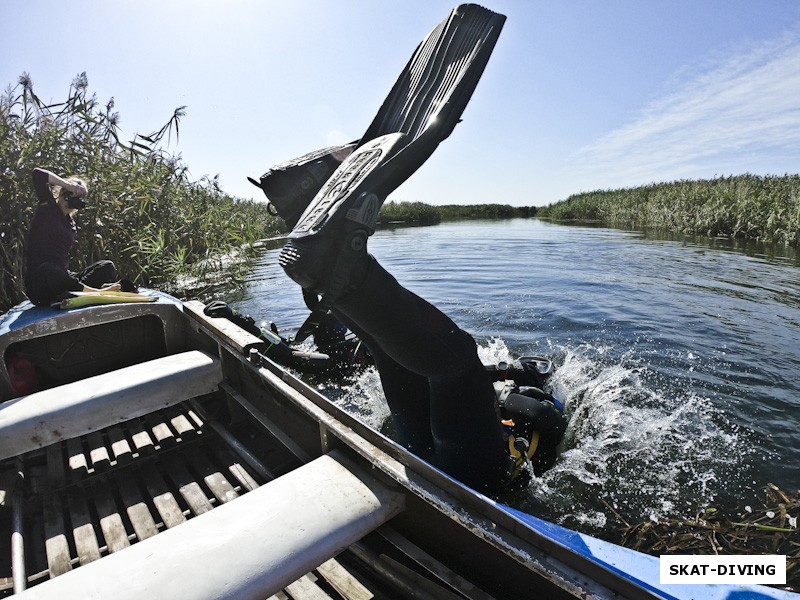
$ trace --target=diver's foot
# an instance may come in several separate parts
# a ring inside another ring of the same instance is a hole
[[[279,263],[289,277],[303,288],[320,292],[321,288],[328,287],[325,274],[331,272],[330,258],[335,255],[336,240],[329,236],[326,237],[290,239],[281,251],[279,258]]]
[[[354,285],[352,272],[366,261],[366,239],[374,232],[379,210],[385,198],[370,191],[373,186],[381,187],[383,180],[381,167],[389,157],[408,143],[403,133],[378,137],[356,150],[344,161],[308,207],[295,225],[279,258],[279,262],[289,277],[305,289],[318,292],[333,302]]]
[[[379,211],[389,192],[394,187],[389,182],[393,180],[394,170],[385,168],[387,162],[404,148],[410,142],[407,135],[400,133],[378,136],[356,149],[335,171],[300,217],[290,233],[290,238],[314,237],[333,233],[334,237],[339,237],[340,228],[355,226],[365,229],[370,236],[374,231]]]
[[[328,232],[322,235],[297,238],[291,238],[283,248],[279,257],[279,263],[289,277],[303,288],[321,294],[331,302],[335,301],[358,287],[366,274],[368,262],[366,250],[368,231],[358,228],[340,228],[339,236],[335,236]]]

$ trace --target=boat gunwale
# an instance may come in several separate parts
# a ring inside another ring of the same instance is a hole
[[[253,364],[251,356],[242,354],[236,344],[231,344],[206,323],[202,313],[186,311],[218,344],[227,348],[228,352],[259,375],[261,380],[318,422],[320,428],[330,432],[362,457],[424,501],[528,568],[537,565],[533,571],[568,592],[581,598],[589,588],[595,597],[616,597],[617,593],[632,598],[665,598],[663,594],[573,550],[560,542],[548,537],[501,508],[494,500],[469,488],[411,453],[395,442],[351,415],[282,366],[263,355],[258,354],[258,364]],[[530,548],[522,549],[516,540],[522,540]],[[460,512],[455,508],[459,503],[469,510]],[[597,583],[586,582],[587,577]]]
[[[319,427],[323,452],[333,448],[335,442],[326,439],[328,432],[375,467],[433,508],[545,580],[574,596],[608,598],[622,596],[634,598],[656,598],[664,596],[642,586],[635,580],[569,548],[559,541],[547,537],[503,509],[493,500],[469,488],[417,457],[395,442],[351,415],[283,367],[260,354],[254,354],[247,338],[232,337],[227,327],[220,328],[196,306],[190,307],[181,302],[150,303],[89,307],[63,313],[48,313],[12,333],[12,340],[1,346],[4,350],[30,328],[40,337],[108,322],[118,318],[129,319],[145,314],[155,314],[162,319],[167,339],[181,331],[187,346],[190,334],[198,334],[216,344],[220,358],[227,354],[246,367],[244,371],[257,375],[257,380],[270,387],[278,398],[286,399],[315,421]],[[174,337],[167,347],[177,344]]]

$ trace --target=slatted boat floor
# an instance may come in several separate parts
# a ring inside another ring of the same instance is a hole
[[[26,570],[30,583],[56,576],[180,524],[265,483],[264,479],[244,462],[208,425],[189,404],[183,404],[94,433],[49,446],[45,450],[31,453],[24,458],[25,487],[24,516]]]
[[[249,424],[229,431],[218,423],[201,417],[195,403],[185,403],[78,438],[68,440],[25,455],[20,466],[24,474],[23,529],[27,586],[36,585],[181,524],[266,483],[273,476],[279,476],[299,465],[289,451],[268,433]],[[377,554],[361,543],[336,558],[330,559],[271,598],[279,600],[361,600],[398,597],[396,584],[404,578],[408,587],[411,570],[384,554]],[[10,570],[0,574],[0,596],[11,596],[14,588]],[[260,468],[254,468],[235,448],[237,442],[244,442]],[[6,542],[0,550],[0,562],[6,569],[12,562]],[[392,571],[395,587],[386,587],[386,573],[376,574],[376,567]],[[2,530],[10,528],[9,515],[2,515]],[[459,597],[440,589],[439,598]],[[6,480],[16,473],[6,473]]]

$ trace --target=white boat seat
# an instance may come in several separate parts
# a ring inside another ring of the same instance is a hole
[[[77,437],[173,405],[191,398],[215,391],[222,380],[222,372],[219,360],[200,351],[189,351],[160,358],[31,394],[0,404],[0,460],[22,454],[60,441]]]
[[[348,547],[404,509],[406,500],[402,494],[377,480],[338,451],[333,451],[257,489],[173,528],[24,591],[20,597],[24,600],[61,600],[65,598],[132,600],[147,598],[179,598],[183,600],[264,600]]]

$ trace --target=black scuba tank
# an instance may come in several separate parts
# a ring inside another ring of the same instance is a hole
[[[532,370],[503,368],[496,369],[507,377],[494,382],[497,395],[497,407],[505,433],[508,437],[510,456],[519,464],[530,462],[535,474],[539,475],[552,466],[558,456],[557,448],[565,432],[567,423],[563,406],[553,395],[534,385],[519,385],[518,380],[528,382],[549,376],[552,369],[552,365],[543,373],[536,370],[540,377],[533,375]],[[517,379],[512,379],[513,375],[518,375]]]

